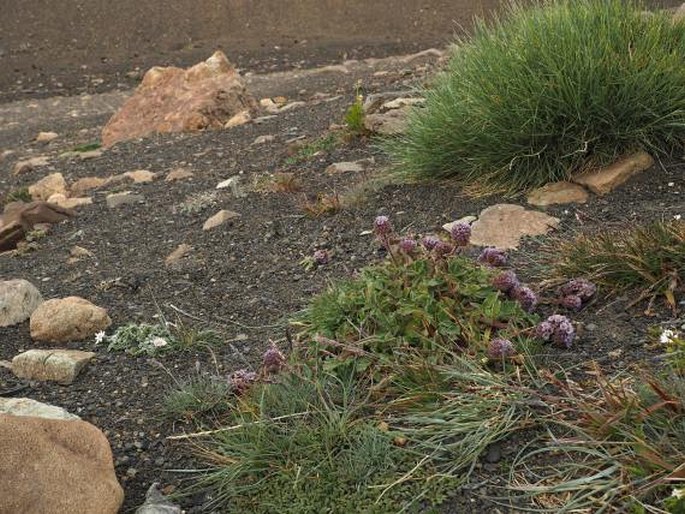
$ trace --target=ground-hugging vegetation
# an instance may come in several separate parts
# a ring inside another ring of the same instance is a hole
[[[414,111],[406,134],[388,145],[399,173],[435,178],[447,177],[469,183],[516,192],[552,181],[567,179],[570,175],[640,148],[661,156],[683,148],[685,128],[685,23],[674,23],[669,14],[658,13],[645,14],[639,2],[619,0],[557,0],[528,9],[515,3],[493,23],[480,22],[471,38],[457,41],[446,69],[423,94],[426,98],[425,108]]]

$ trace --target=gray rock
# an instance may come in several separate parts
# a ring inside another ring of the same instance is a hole
[[[0,398],[0,414],[4,414],[16,416],[25,416],[52,419],[75,420],[80,418],[75,415],[70,413],[63,408],[43,403],[37,401],[29,398]]]
[[[129,191],[125,191],[125,192],[109,194],[106,198],[106,203],[108,208],[112,209],[124,205],[132,204],[145,201],[144,196],[137,194],[133,194]]]
[[[35,309],[44,301],[38,289],[28,281],[21,279],[0,282],[0,327],[8,326],[23,322],[28,319]]]
[[[144,504],[135,511],[135,514],[181,514],[181,508],[170,501],[159,491],[159,483],[153,483],[146,493],[146,498]]]

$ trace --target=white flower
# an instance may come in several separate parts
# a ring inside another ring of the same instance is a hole
[[[679,214],[673,216],[674,220],[678,221],[679,220],[683,217]]]
[[[105,331],[100,331],[95,334],[95,344],[99,344],[103,342],[105,340],[106,336],[106,335]]]
[[[671,496],[676,498],[677,499],[685,499],[685,487],[681,488],[674,488]]]
[[[167,346],[169,344],[168,341],[163,338],[159,337],[156,337],[151,340],[152,347],[159,348]]]
[[[678,334],[674,331],[669,329],[664,329],[666,330],[663,330],[660,336],[660,343],[665,344],[669,344],[673,342],[677,338]]]

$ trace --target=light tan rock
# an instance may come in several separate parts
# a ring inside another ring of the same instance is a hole
[[[79,417],[60,407],[44,403],[28,398],[4,398],[0,397],[0,415],[26,416],[39,418],[63,420],[79,420]]]
[[[0,252],[8,251],[16,247],[16,246],[35,225],[43,223],[56,223],[76,214],[73,210],[64,208],[56,205],[40,201],[27,203],[21,202],[10,202],[5,207],[0,225]]]
[[[37,156],[31,158],[19,161],[16,163],[13,169],[13,175],[19,175],[23,173],[31,171],[36,168],[48,165],[49,163],[49,157],[45,156]]]
[[[165,263],[168,267],[174,265],[187,255],[193,250],[192,246],[185,243],[182,243],[172,252],[165,258]]]
[[[84,259],[94,257],[94,254],[90,251],[82,247],[76,245],[71,248],[70,252],[70,256],[66,262],[71,265],[76,263]]]
[[[573,181],[588,188],[594,193],[598,195],[604,195],[618,187],[624,183],[636,174],[649,168],[653,165],[654,161],[648,153],[642,151],[619,160],[610,166],[574,177]]]
[[[131,180],[135,183],[149,183],[155,180],[157,174],[148,170],[136,170],[123,173],[124,177]]]
[[[83,152],[78,152],[78,155],[79,159],[83,161],[95,159],[100,157],[104,154],[102,149],[93,149],[95,150],[91,150]]]
[[[130,191],[125,191],[117,193],[113,193],[106,196],[106,203],[107,207],[111,209],[119,207],[123,205],[135,204],[144,201],[144,196],[138,194],[134,194]]]
[[[227,210],[221,210],[214,215],[207,219],[203,225],[203,230],[207,231],[217,227],[229,221],[240,217],[240,214],[236,212]]]
[[[104,434],[94,426],[81,420],[62,420],[0,414],[0,513],[63,514],[87,513],[98,514],[117,514],[123,502],[124,493],[116,478],[110,446]]]
[[[472,224],[471,244],[478,246],[491,246],[501,249],[516,249],[522,237],[543,235],[559,225],[559,219],[537,211],[527,210],[519,205],[507,204],[497,204],[482,211],[477,221]]]
[[[407,123],[407,118],[410,111],[411,107],[408,106],[397,109],[393,109],[383,113],[375,113],[364,116],[364,127],[371,132],[383,135],[395,135],[403,133],[406,129]]]
[[[233,116],[224,124],[224,128],[228,129],[233,127],[242,125],[249,122],[252,118],[249,110],[245,110],[238,113]]]
[[[28,187],[28,191],[33,200],[40,200],[45,201],[52,195],[56,193],[62,194],[66,196],[67,192],[67,187],[65,179],[61,173],[53,173],[46,176]]]
[[[119,141],[147,136],[153,133],[192,131],[215,128],[221,128],[235,115],[244,111],[254,111],[257,105],[254,99],[249,95],[241,78],[222,52],[217,51],[208,59],[186,70],[173,67],[166,68],[154,67],[148,71],[134,94],[109,121],[102,131],[102,143],[108,147]]]
[[[84,197],[68,198],[63,194],[59,193],[55,193],[48,198],[46,202],[57,205],[61,207],[70,209],[74,209],[81,206],[93,204],[92,198],[88,197]]]
[[[0,327],[11,326],[29,319],[30,316],[43,301],[43,299],[38,289],[27,280],[19,279],[0,281]]]
[[[77,196],[89,191],[100,188],[108,184],[112,181],[112,177],[100,178],[102,177],[85,177],[78,180],[71,185],[70,189],[72,196]]]
[[[12,360],[11,368],[13,373],[18,377],[30,380],[45,381],[54,381],[64,385],[71,384],[88,362],[94,357],[95,353],[75,350],[61,349],[50,350],[32,349],[15,356]]]
[[[589,196],[587,191],[581,186],[571,182],[561,181],[547,184],[531,192],[527,198],[527,202],[532,205],[543,207],[550,205],[574,203],[585,203]]]
[[[46,143],[51,141],[55,139],[60,136],[55,132],[39,132],[35,139],[36,142],[42,142]]]
[[[329,165],[325,170],[325,172],[330,175],[334,175],[344,173],[358,173],[364,171],[365,167],[363,163],[357,162],[339,162]]]
[[[259,145],[272,142],[276,140],[274,135],[262,135],[257,137],[256,137],[252,144],[255,145]]]
[[[186,168],[177,168],[170,171],[167,175],[165,179],[166,182],[170,182],[182,180],[191,178],[195,175],[192,171]]]
[[[30,331],[32,340],[59,343],[83,340],[92,337],[98,332],[105,329],[112,324],[106,310],[80,297],[68,297],[63,299],[53,299],[43,302],[32,314],[30,318]]]

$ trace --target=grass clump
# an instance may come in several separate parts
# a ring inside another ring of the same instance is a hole
[[[287,166],[292,166],[308,160],[320,154],[330,152],[336,148],[340,143],[340,139],[334,134],[330,133],[311,142],[300,146],[294,154],[287,157],[283,163]]]
[[[675,309],[677,305],[677,296],[685,292],[685,220],[671,220],[642,225],[615,231],[608,231],[597,234],[581,235],[570,241],[548,248],[549,258],[554,264],[556,274],[564,277],[587,276],[600,285],[613,292],[630,290],[639,291],[638,300],[663,296],[671,308]]]
[[[202,374],[177,383],[175,388],[168,392],[162,406],[163,417],[174,420],[197,421],[227,412],[230,408],[230,404],[232,389],[229,381],[219,377]]]
[[[457,41],[446,71],[438,76],[432,88],[425,91],[426,106],[412,113],[406,135],[388,144],[398,171],[433,178],[449,177],[467,183],[515,192],[565,178],[586,168],[605,163],[622,154],[641,148],[662,155],[683,147],[685,131],[685,23],[673,23],[669,15],[661,13],[645,16],[639,2],[618,0],[556,0],[525,8],[515,2],[489,25],[480,20],[471,39]]]
[[[348,135],[353,136],[363,136],[368,132],[364,124],[365,118],[365,113],[363,104],[364,98],[362,93],[361,84],[357,83],[355,87],[355,99],[351,106],[346,111],[343,119]]]
[[[21,188],[15,189],[7,193],[4,200],[4,205],[8,204],[12,202],[21,202],[28,203],[32,201],[32,198],[26,186]]]

